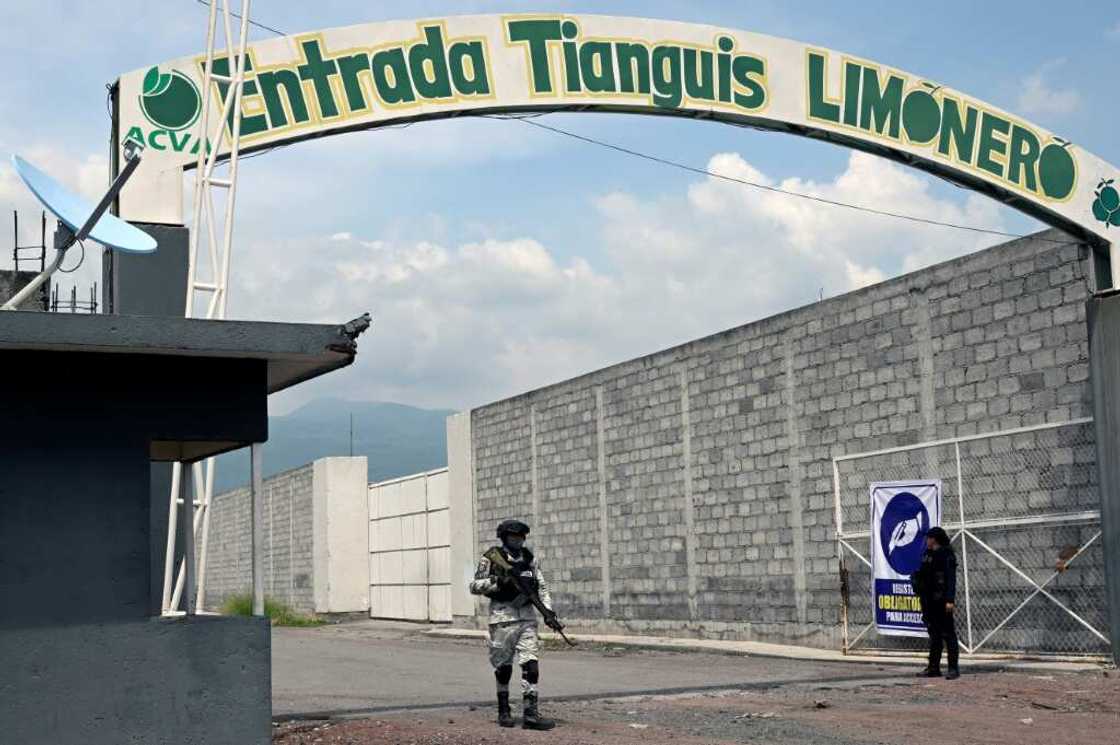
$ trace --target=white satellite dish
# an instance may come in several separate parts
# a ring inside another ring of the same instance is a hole
[[[0,308],[4,310],[14,310],[60,267],[67,250],[75,244],[89,237],[111,249],[131,253],[151,253],[157,249],[157,242],[145,232],[107,212],[110,205],[140,162],[140,146],[132,140],[125,145],[126,165],[97,205],[91,205],[85,200],[69,191],[54,179],[17,155],[11,157],[12,164],[17,173],[46,209],[56,216],[67,234],[56,238],[57,254],[52,264],[30,282]]]

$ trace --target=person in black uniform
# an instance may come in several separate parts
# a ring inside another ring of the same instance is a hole
[[[921,565],[911,578],[913,588],[921,603],[923,620],[927,626],[930,642],[928,665],[919,675],[923,677],[941,677],[940,666],[943,647],[947,648],[948,668],[945,678],[951,680],[959,678],[959,647],[954,618],[957,562],[949,537],[942,527],[933,527],[926,533],[926,546]]]

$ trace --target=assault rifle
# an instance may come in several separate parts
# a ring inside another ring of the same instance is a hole
[[[553,611],[545,606],[536,588],[531,586],[516,570],[498,547],[492,547],[484,556],[490,561],[492,572],[500,578],[508,578],[515,585],[518,590],[542,615],[547,626],[560,635],[567,644],[573,647],[577,644],[566,636],[563,625]]]

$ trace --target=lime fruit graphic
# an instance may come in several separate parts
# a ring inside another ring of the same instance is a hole
[[[1073,157],[1067,149],[1070,143],[1066,142],[1060,143],[1055,142],[1048,145],[1042,150],[1039,160],[1039,179],[1041,183],[1042,189],[1046,196],[1052,199],[1065,199],[1073,190],[1076,178],[1076,167]]]
[[[1114,179],[1102,180],[1098,184],[1095,194],[1096,198],[1092,205],[1092,213],[1097,220],[1107,225],[1120,226],[1120,193],[1113,185]]]
[[[922,144],[932,141],[939,131],[941,123],[941,110],[936,100],[929,91],[917,89],[910,92],[903,101],[902,118],[904,128],[908,137],[912,142]]]
[[[1114,187],[1110,185],[1106,185],[1099,191],[1098,196],[1104,209],[1111,213],[1117,210],[1120,205],[1120,195]]]
[[[191,79],[176,70],[165,73],[160,72],[159,67],[152,67],[145,75],[142,86],[143,92],[140,98],[140,104],[144,114],[154,125],[167,130],[181,130],[193,124],[201,110],[201,98],[197,87]]]

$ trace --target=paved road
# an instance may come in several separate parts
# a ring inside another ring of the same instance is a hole
[[[482,641],[437,640],[423,636],[418,628],[362,622],[310,629],[273,629],[273,709],[275,717],[357,714],[480,703],[489,705],[494,685]],[[651,692],[677,692],[723,688],[763,689],[787,682],[861,681],[909,677],[910,670],[848,663],[829,663],[706,654],[595,649],[547,651],[542,663],[542,695],[554,699],[592,698]]]

